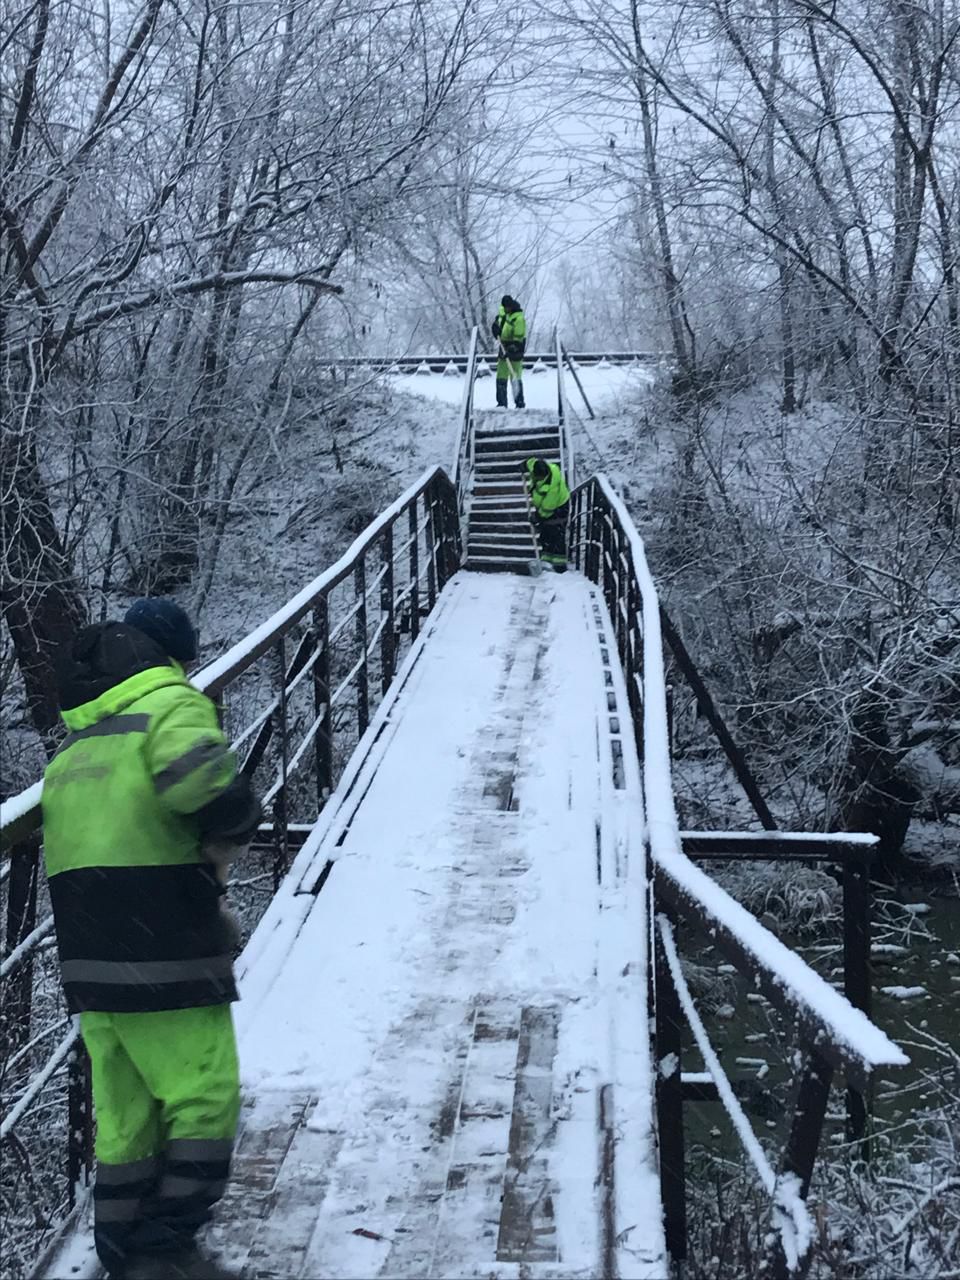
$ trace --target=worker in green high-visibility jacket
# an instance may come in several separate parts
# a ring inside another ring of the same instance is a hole
[[[90,1057],[97,1127],[94,1220],[96,1250],[111,1280],[225,1280],[232,1274],[196,1249],[196,1236],[226,1186],[240,1106],[237,1054],[230,1005],[237,997],[232,968],[237,933],[222,905],[226,872],[222,861],[250,842],[261,810],[220,729],[216,708],[186,677],[185,665],[197,657],[196,635],[184,611],[171,600],[138,600],[123,620],[85,627],[57,657],[61,715],[70,732],[45,771],[43,791],[44,852],[65,994]]]
[[[543,458],[531,457],[525,463],[525,481],[534,513],[541,552],[541,560],[558,572],[564,572],[567,567],[567,519],[569,511],[570,492],[560,466]]]
[[[520,303],[509,295],[503,295],[497,316],[492,325],[493,336],[498,339],[499,353],[496,374],[496,402],[498,407],[508,407],[507,383],[512,383],[515,407],[520,409],[525,408],[522,378],[526,336],[526,322]]]

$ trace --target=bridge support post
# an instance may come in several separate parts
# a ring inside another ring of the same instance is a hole
[[[870,1017],[872,1002],[872,983],[870,949],[870,863],[864,859],[847,857],[842,864],[844,993],[850,1003]],[[871,1155],[870,1143],[866,1136],[869,1107],[869,1095],[848,1085],[846,1093],[846,1134],[848,1141],[860,1142],[861,1159],[868,1163]]]
[[[687,1228],[682,1069],[682,1037],[683,1015],[665,953],[659,929],[654,927],[655,971],[655,1059],[656,1081],[655,1094],[659,1142],[661,1195],[663,1204],[666,1247],[674,1263],[682,1263],[687,1257]],[[654,916],[665,914],[676,932],[676,913],[654,893]]]
[[[816,1049],[811,1049],[798,1087],[792,1124],[781,1164],[781,1174],[794,1174],[799,1179],[801,1196],[806,1201],[820,1141],[834,1069]],[[774,1280],[790,1280],[796,1273],[790,1273],[779,1234],[774,1248],[771,1269]]]

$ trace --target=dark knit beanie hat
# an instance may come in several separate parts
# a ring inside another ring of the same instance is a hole
[[[501,299],[501,306],[506,309],[514,305],[514,299],[509,295],[503,295]]]
[[[186,612],[174,601],[164,598],[145,598],[136,601],[125,614],[124,622],[144,633],[156,642],[168,656],[180,662],[194,661],[197,656],[197,634]]]

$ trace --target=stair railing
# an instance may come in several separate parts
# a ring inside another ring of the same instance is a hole
[[[456,490],[444,470],[431,468],[362,532],[342,557],[249,635],[193,677],[193,682],[217,702],[224,728],[247,774],[254,776],[267,818],[250,853],[236,867],[244,876],[233,880],[231,894],[252,925],[259,917],[342,772],[448,579],[461,565],[461,539]],[[0,909],[5,926],[0,981],[0,1141],[5,1172],[4,1191],[4,1258],[26,1274],[49,1237],[72,1211],[93,1164],[93,1133],[88,1060],[62,1001],[53,927],[41,867],[41,782],[0,805]]]
[[[477,363],[478,327],[474,326],[471,334],[466,361],[458,433],[454,453],[451,473],[456,490],[459,511],[462,517],[471,487],[475,462],[474,393]]]
[[[564,376],[564,355],[559,330],[554,331],[554,353],[556,362],[559,429],[560,439],[560,464],[568,485],[572,490],[576,484],[576,464]]]

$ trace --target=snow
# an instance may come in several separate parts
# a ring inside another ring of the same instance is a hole
[[[653,383],[660,374],[654,366],[578,366],[577,371],[587,397],[594,409],[605,402],[632,392],[638,392]],[[461,405],[463,395],[463,376],[455,378],[442,373],[414,373],[388,376],[388,382],[398,391],[429,400],[441,401],[451,405]],[[555,369],[525,369],[523,378],[524,398],[528,408],[558,412],[558,396]],[[495,407],[495,378],[481,374],[475,384],[475,405],[478,410]],[[571,373],[567,371],[564,379],[567,402],[580,413],[586,412]],[[494,361],[488,358],[489,369],[493,369]]]
[[[68,1033],[61,1041],[41,1071],[31,1079],[29,1086],[24,1090],[13,1107],[0,1123],[0,1141],[4,1140],[15,1128],[18,1122],[49,1081],[65,1062],[79,1037],[79,1023],[75,1018]]]
[[[0,831],[18,819],[26,815],[40,804],[43,784],[41,779],[22,792],[0,803]]]
[[[870,847],[878,843],[880,839],[872,833],[858,832],[800,832],[747,830],[743,831],[729,830],[717,831],[683,830],[682,835],[683,839],[710,838],[727,838],[760,843],[781,842],[787,845],[794,843],[801,844],[807,841],[822,841],[828,839],[839,844],[845,844]]]
[[[51,914],[37,926],[5,957],[0,965],[0,980],[6,978],[20,963],[27,954],[34,949],[35,945],[52,931],[54,922]]]
[[[922,986],[913,986],[893,985],[881,987],[881,992],[885,995],[902,1000],[925,997],[927,994],[926,988]]]

